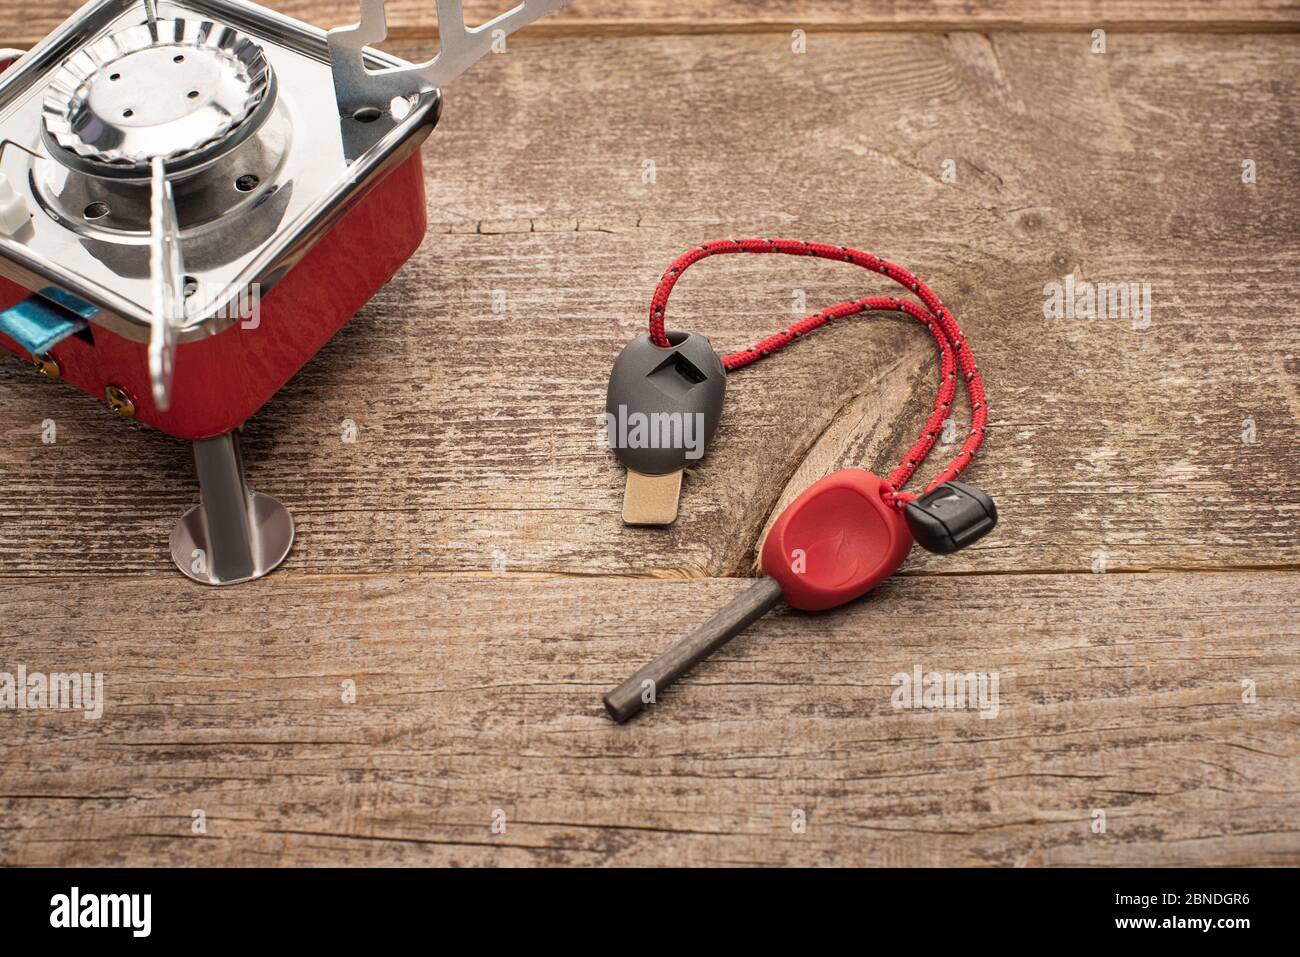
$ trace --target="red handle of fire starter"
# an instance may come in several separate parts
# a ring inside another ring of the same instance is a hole
[[[761,553],[761,570],[780,584],[785,601],[794,608],[811,611],[830,609],[862,596],[898,569],[909,554],[914,539],[901,512],[885,504],[881,478],[866,470],[851,468],[832,472],[805,490],[783,511],[766,538]]]

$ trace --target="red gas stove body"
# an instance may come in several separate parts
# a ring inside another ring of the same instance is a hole
[[[242,0],[93,0],[30,52],[0,50],[0,345],[52,376],[169,435],[193,441],[202,499],[172,531],[171,556],[183,573],[202,584],[230,584],[260,577],[282,563],[292,546],[295,525],[284,506],[246,485],[236,433],[418,249],[428,225],[420,145],[439,120],[442,86],[502,42],[505,35],[561,5],[564,0],[529,0],[475,29],[466,29],[459,0],[437,0],[440,48],[433,60],[414,65],[370,47],[387,35],[383,0],[361,0],[361,22],[327,32]]]
[[[107,328],[92,328],[91,337],[72,335],[43,354],[56,362],[59,378],[97,399],[124,397],[132,417],[177,438],[195,440],[227,435],[252,417],[397,271],[421,244],[427,225],[422,157],[418,151],[380,181],[261,299],[258,318],[239,321],[210,338],[180,344],[176,351],[175,380],[168,410],[159,411],[151,393],[147,343],[130,340]],[[32,291],[0,277],[0,309],[7,309],[30,296]],[[0,345],[41,368],[42,362],[0,331]]]

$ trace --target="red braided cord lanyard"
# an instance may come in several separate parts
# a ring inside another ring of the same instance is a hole
[[[729,373],[777,352],[805,334],[843,317],[873,310],[903,311],[930,329],[941,351],[941,381],[934,409],[922,433],[898,467],[885,479],[886,502],[899,509],[918,496],[900,490],[931,450],[949,414],[957,387],[957,371],[960,367],[971,400],[971,430],[960,452],[926,487],[926,492],[957,476],[966,468],[982,443],[987,423],[987,407],[982,380],[958,323],[934,293],[908,270],[863,251],[840,246],[778,239],[743,239],[706,242],[678,258],[666,271],[653,296],[650,313],[650,339],[661,348],[670,347],[665,332],[666,305],[679,276],[691,265],[711,255],[733,253],[778,253],[846,261],[884,275],[914,292],[925,306],[888,296],[878,296],[840,303],[812,314],[745,350],[725,356],[722,363]]]

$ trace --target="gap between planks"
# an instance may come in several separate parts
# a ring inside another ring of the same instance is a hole
[[[536,581],[541,582],[596,580],[639,582],[644,581],[685,582],[723,581],[750,581],[751,575],[702,575],[690,570],[660,570],[644,574],[605,572],[546,571],[495,572],[487,570],[456,572],[393,568],[349,573],[325,573],[278,571],[273,576],[278,580],[301,583],[365,581],[391,578],[469,583],[487,581],[496,583]],[[1151,575],[1257,574],[1264,572],[1300,574],[1300,563],[1275,564],[1206,565],[1201,566],[1156,565],[1124,568],[1107,567],[1106,576]],[[895,571],[893,578],[929,579],[967,577],[1048,577],[1092,574],[1085,567],[1060,567],[940,571],[924,569]],[[172,577],[171,572],[142,572],[137,573],[100,575],[43,575],[38,578],[0,574],[0,583],[52,585],[82,583],[92,576],[97,583],[131,583],[157,580],[161,577]]]
[[[1120,20],[1076,19],[1030,21],[949,19],[945,20],[866,21],[856,24],[832,21],[704,21],[695,23],[673,20],[593,20],[577,22],[540,20],[510,39],[511,44],[554,39],[734,35],[788,34],[795,29],[818,35],[904,34],[995,33],[1069,33],[1102,29],[1109,33],[1205,35],[1289,34],[1300,32],[1300,18],[1293,21],[1258,21],[1242,19],[1200,20]],[[436,42],[439,33],[435,25],[425,26],[393,26],[381,46]]]

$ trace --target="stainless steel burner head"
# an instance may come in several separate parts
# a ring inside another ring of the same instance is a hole
[[[202,19],[175,19],[131,26],[103,37],[73,54],[52,78],[43,105],[43,128],[55,147],[50,152],[68,166],[96,175],[148,177],[150,160],[162,158],[170,174],[210,162],[230,151],[258,128],[275,99],[274,74],[261,45],[233,28]]]

